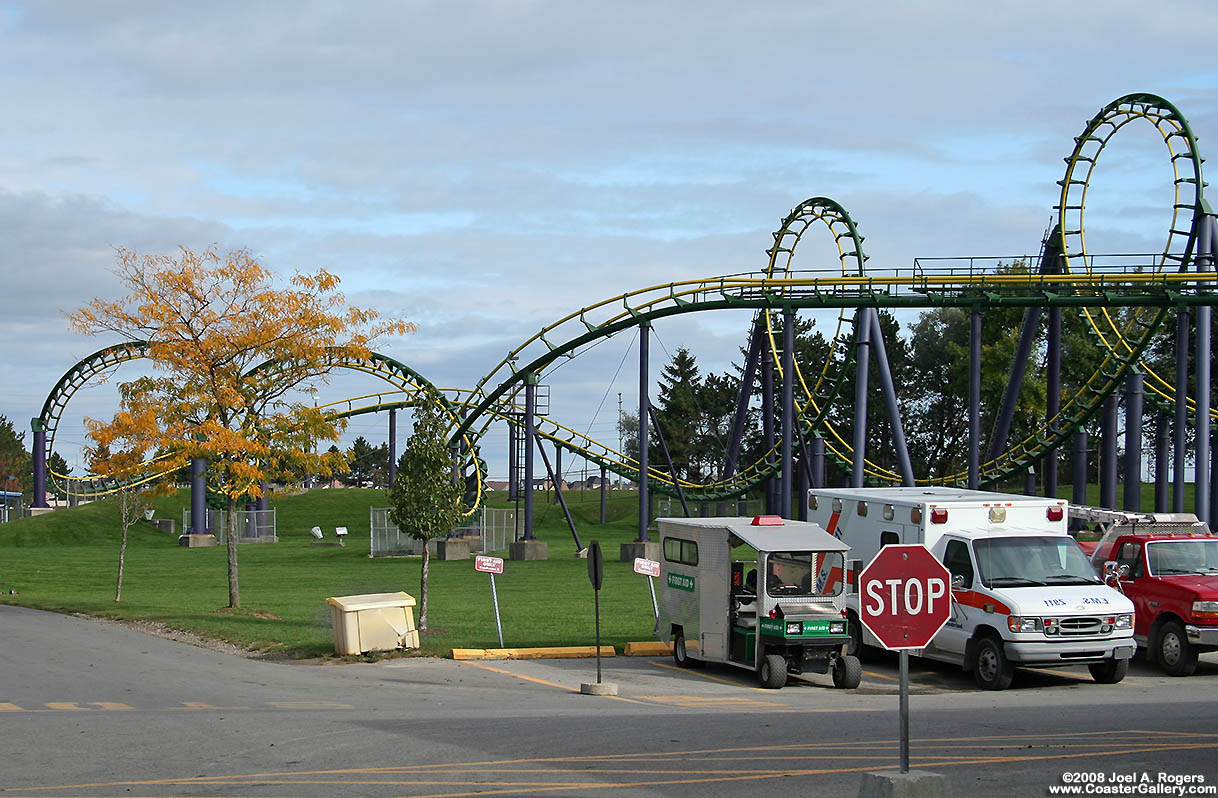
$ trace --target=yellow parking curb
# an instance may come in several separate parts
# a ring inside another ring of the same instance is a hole
[[[588,658],[595,657],[597,653],[596,646],[581,646],[577,647],[550,647],[507,649],[452,649],[453,660],[514,660],[552,658]],[[600,657],[616,657],[616,650],[611,646],[601,646]]]
[[[672,654],[672,645],[656,641],[649,641],[647,642],[631,642],[626,644],[624,651],[624,656],[666,656]]]

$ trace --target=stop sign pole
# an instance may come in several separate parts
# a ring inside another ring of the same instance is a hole
[[[859,575],[860,618],[865,626],[888,650],[899,650],[900,684],[900,773],[908,773],[909,767],[908,651],[925,647],[951,616],[950,572],[923,545],[890,544],[884,547]]]

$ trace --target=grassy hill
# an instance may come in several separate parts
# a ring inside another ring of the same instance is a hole
[[[331,489],[275,498],[279,542],[238,547],[242,611],[229,612],[224,548],[179,548],[176,537],[140,521],[130,531],[121,603],[113,602],[120,532],[117,503],[105,501],[0,525],[0,602],[64,612],[81,612],[110,618],[152,620],[245,647],[283,650],[303,658],[333,651],[328,596],[403,590],[419,598],[420,558],[369,558],[369,508],[387,506],[384,490]],[[560,509],[539,492],[534,500],[536,537],[550,543],[548,561],[510,562],[496,579],[506,646],[589,645],[594,639],[593,598],[584,560],[573,557],[575,546]],[[601,596],[602,643],[620,646],[630,640],[652,640],[653,613],[646,579],[633,573],[630,564],[617,562],[618,545],[636,537],[637,501],[634,493],[611,493],[606,525],[599,525],[599,493],[574,491],[566,495],[584,545],[598,538],[607,556],[605,581]],[[429,631],[422,639],[423,653],[445,654],[453,647],[498,647],[488,576],[474,571],[472,561],[440,562],[432,558]],[[329,533],[337,525],[351,530],[346,547],[313,547],[308,530],[315,524]],[[153,501],[157,517],[181,520],[182,508],[189,504],[188,491]],[[503,494],[491,496],[490,506],[508,506]]]

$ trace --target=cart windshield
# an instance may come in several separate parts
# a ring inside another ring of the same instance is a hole
[[[773,597],[802,597],[835,596],[841,593],[843,585],[843,555],[839,552],[773,552],[768,555],[766,585],[767,593]]]

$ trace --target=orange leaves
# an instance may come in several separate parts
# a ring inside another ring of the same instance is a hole
[[[116,273],[128,291],[119,301],[94,300],[68,317],[72,328],[87,334],[109,333],[149,342],[148,355],[160,375],[122,384],[123,408],[110,422],[91,422],[89,432],[99,447],[119,447],[128,452],[173,451],[184,457],[204,457],[228,494],[235,496],[272,472],[303,468],[322,474],[340,465],[330,457],[310,453],[318,440],[337,440],[340,427],[313,409],[282,400],[289,391],[329,372],[337,361],[368,357],[374,344],[385,337],[413,331],[415,326],[401,319],[381,320],[376,310],[348,307],[338,290],[340,278],[322,269],[312,274],[296,273],[283,285],[245,249],[220,254],[214,247],[198,252],[182,247],[176,255],[139,253],[119,248]],[[277,364],[275,368],[255,369],[268,361]]]

